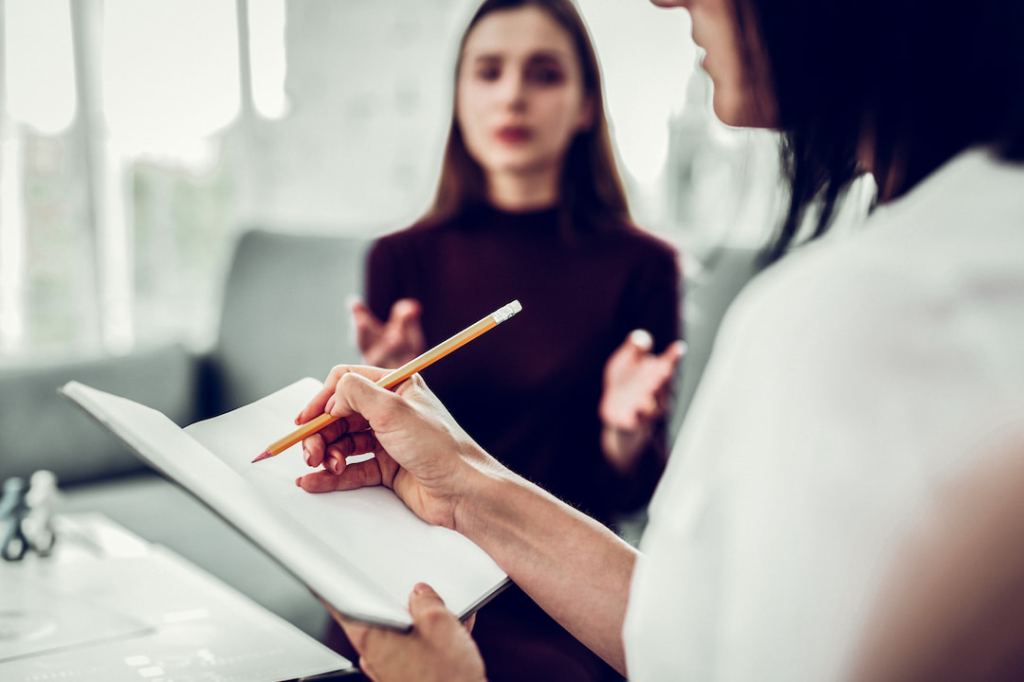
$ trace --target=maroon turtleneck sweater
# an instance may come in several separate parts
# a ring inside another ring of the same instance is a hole
[[[378,318],[387,319],[392,303],[404,297],[420,301],[424,334],[428,348],[516,298],[524,307],[516,317],[424,371],[422,375],[458,421],[478,443],[507,466],[604,523],[647,502],[664,467],[666,451],[664,423],[659,424],[631,474],[621,475],[607,463],[600,446],[601,425],[598,412],[605,361],[633,329],[645,328],[653,335],[657,352],[680,336],[679,273],[673,248],[632,226],[565,239],[555,209],[512,214],[489,207],[478,207],[440,224],[415,226],[379,239],[368,254],[366,289],[367,303]]]

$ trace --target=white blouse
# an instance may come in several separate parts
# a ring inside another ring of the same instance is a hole
[[[928,509],[944,479],[991,452],[1001,433],[1024,430],[1024,167],[997,161],[986,152],[974,149],[953,159],[901,199],[877,210],[860,231],[807,246],[762,274],[736,301],[722,326],[711,360],[655,497],[633,580],[624,636],[631,680],[826,680],[842,678],[883,574],[905,534]]]

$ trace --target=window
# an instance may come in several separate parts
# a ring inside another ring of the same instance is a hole
[[[253,223],[279,228],[358,233],[370,237],[411,224],[427,206],[434,190],[450,112],[455,44],[478,0],[367,2],[288,2],[284,0],[7,0],[1,2],[0,137],[0,360],[26,354],[120,352],[172,338],[203,345],[215,330],[220,285],[238,226]],[[703,76],[697,74],[686,14],[618,0],[579,0],[603,66],[608,114],[635,220],[698,255],[727,237],[748,243],[761,240],[771,221],[777,178],[772,137],[724,129],[711,116]]]
[[[32,340],[43,342],[70,333],[80,320],[84,304],[79,295],[89,278],[89,272],[76,266],[74,254],[86,244],[73,228],[80,203],[74,193],[74,170],[68,147],[77,108],[72,50],[71,12],[68,0],[8,0],[3,4],[2,63],[0,74],[0,161],[0,352],[14,352]]]
[[[284,0],[211,0],[70,2],[66,0],[8,0],[0,5],[3,68],[0,72],[0,267],[0,357],[76,352],[124,352],[137,344],[172,338],[200,341],[212,332],[216,294],[239,211],[238,200],[244,180],[247,116],[254,111],[265,118],[285,116]],[[247,45],[259,54],[241,52]]]

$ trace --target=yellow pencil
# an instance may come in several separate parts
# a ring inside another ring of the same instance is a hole
[[[523,308],[517,299],[501,308],[384,376],[376,382],[378,386],[388,389],[395,387],[425,368],[520,312]],[[300,441],[321,430],[340,418],[324,413],[289,434],[269,445],[265,451],[251,461],[254,463],[281,453]]]

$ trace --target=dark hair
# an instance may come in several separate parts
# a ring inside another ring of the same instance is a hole
[[[559,206],[563,228],[568,232],[591,229],[613,229],[630,221],[627,200],[614,162],[604,108],[600,74],[596,55],[582,19],[571,0],[485,0],[474,14],[461,38],[455,72],[456,84],[462,62],[462,53],[468,36],[477,23],[492,12],[531,7],[541,8],[568,33],[574,45],[581,68],[584,94],[591,99],[595,119],[589,129],[578,132],[570,142],[559,181]],[[453,108],[453,113],[438,186],[433,205],[422,221],[431,223],[447,219],[472,206],[486,203],[486,184],[483,169],[468,153]]]
[[[869,151],[882,202],[902,195],[952,157],[971,146],[986,145],[1005,160],[1024,161],[1024,0],[983,0],[959,4],[941,0],[734,0],[747,66],[760,69],[758,55],[764,55],[783,141],[783,164],[791,189],[789,210],[765,256],[769,262],[782,256],[794,241],[808,208],[820,201],[813,239],[828,230],[839,198],[862,171],[857,157],[862,144]]]

